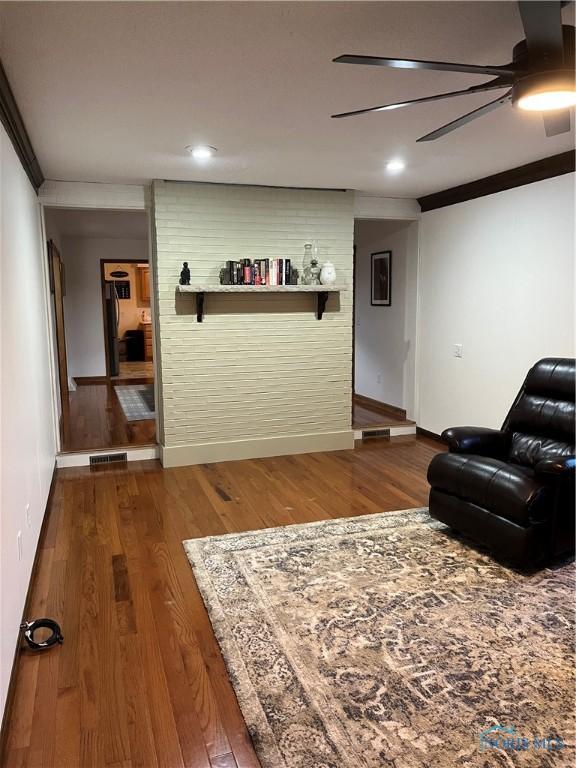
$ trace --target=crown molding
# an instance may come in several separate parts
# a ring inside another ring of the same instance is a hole
[[[29,137],[23,120],[5,72],[0,61],[0,119],[30,180],[36,192],[44,181],[44,177]]]
[[[571,150],[487,177],[452,188],[422,197],[418,199],[422,212],[430,211],[539,181],[554,177],[575,171],[575,164],[576,152]]]

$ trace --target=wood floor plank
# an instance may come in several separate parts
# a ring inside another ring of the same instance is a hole
[[[22,652],[17,659],[14,698],[1,768],[259,768],[258,763],[200,593],[182,546],[183,539],[421,506],[427,503],[426,468],[441,446],[423,437],[366,440],[353,451],[280,457],[163,470],[157,462],[136,462],[123,466],[58,470],[30,599],[33,614],[52,616],[62,624],[64,644],[36,657]],[[85,419],[79,426],[89,440],[101,429]]]
[[[86,488],[79,482],[73,484],[72,502],[73,516],[63,516],[61,528],[67,527],[66,532],[58,533],[66,543],[66,572],[64,588],[62,624],[65,643],[61,647],[59,655],[59,666],[58,689],[79,686],[78,665],[79,658],[80,614],[80,602],[82,577],[86,546],[86,534],[84,520],[86,513],[86,507],[92,494],[92,483],[87,483]]]
[[[33,726],[26,764],[28,768],[52,768],[56,767],[55,754],[57,738],[56,725],[57,698],[58,690],[57,686],[59,662],[59,654],[51,651],[41,658],[34,700]],[[18,685],[20,681],[18,676]]]
[[[131,596],[129,577],[127,567],[126,557],[123,555],[112,555],[112,567],[114,584],[115,598],[116,603],[130,600]]]
[[[25,706],[25,702],[15,702],[14,710],[15,716],[12,720],[8,744],[9,751],[26,750],[30,746],[34,712],[33,707]],[[26,662],[22,664],[20,672],[21,688],[19,692],[20,697],[25,696],[27,691],[35,691],[37,688],[37,682],[39,667],[39,657],[30,655]]]
[[[168,683],[183,756],[186,765],[196,765],[200,768],[209,768],[208,753],[199,717],[195,707],[190,707],[190,701],[194,699],[194,692],[189,683],[181,651],[182,647],[196,647],[196,639],[189,618],[184,609],[185,597],[177,575],[172,552],[167,541],[170,531],[169,517],[164,517],[161,524],[164,540],[160,542],[154,540],[150,542],[146,541],[147,559],[146,577],[148,581],[150,598],[164,669]],[[143,478],[143,485],[148,486],[149,478]],[[144,496],[144,490],[141,484],[140,493]],[[153,504],[153,495],[149,495]]]
[[[80,717],[81,721],[79,751],[79,765],[91,768],[104,764],[103,746],[104,729],[99,717],[102,700],[102,682],[99,673],[98,638],[98,598],[96,582],[96,568],[94,547],[90,547],[83,555],[81,567],[81,594],[77,636],[75,640],[77,646],[78,674],[78,685],[80,692]],[[68,642],[66,638],[62,650],[67,648]]]
[[[55,752],[57,739],[56,722],[59,666],[62,655],[60,647],[38,656],[39,666],[36,689],[33,693],[20,686],[19,674],[17,678],[17,695],[19,691],[33,699],[33,723],[27,759],[28,768],[52,768],[55,764]],[[46,615],[55,618],[63,627],[64,611],[63,598],[67,564],[65,560],[56,560],[57,548],[51,548],[40,553],[39,572],[44,566],[44,560],[51,560],[50,577],[46,601]],[[26,652],[21,652],[19,660],[19,672],[29,656]],[[37,582],[32,587],[32,603],[36,599]],[[60,523],[62,526],[64,518],[62,515]]]
[[[55,764],[64,768],[75,768],[79,765],[80,753],[81,718],[80,701],[80,690],[77,686],[58,691],[56,706]]]
[[[196,586],[195,581],[184,552],[182,542],[186,535],[181,518],[174,507],[168,507],[165,516],[165,548],[161,551],[157,551],[157,563],[165,589],[169,590],[165,597],[172,622],[175,628],[193,703],[200,725],[209,757],[227,752],[230,748],[216,698],[199,644],[199,640],[196,633],[198,622],[195,606],[190,598]],[[147,477],[147,482],[154,497],[158,479]]]
[[[104,757],[106,765],[121,764],[130,761],[130,753],[126,704],[120,662],[120,637],[114,601],[114,577],[112,568],[111,545],[98,546],[95,553],[98,614],[98,631],[97,635],[98,649],[99,675],[102,685],[102,694],[99,713],[100,722],[103,726],[104,740]],[[104,509],[98,511],[103,513]]]
[[[158,762],[153,732],[153,726],[148,699],[148,692],[143,674],[135,674],[135,671],[143,668],[143,658],[141,652],[140,642],[137,636],[121,638],[121,665],[126,698],[127,721],[130,745],[131,761],[134,768],[158,768]]]
[[[27,765],[29,749],[25,748],[9,748],[6,755],[3,765],[6,768],[23,768]]]
[[[157,760],[159,768],[184,768],[185,764],[183,757],[175,715],[172,704],[168,680],[164,671],[163,660],[158,640],[157,632],[147,586],[144,579],[144,572],[140,572],[140,578],[133,578],[133,600],[138,622],[138,631],[137,636],[142,664],[140,672],[143,676],[144,695],[148,703]],[[133,675],[137,670],[131,670]]]
[[[10,751],[24,750],[26,759],[28,755],[27,750],[32,740],[32,727],[34,720],[34,700],[33,695],[38,689],[38,679],[40,664],[40,656],[26,650],[19,658],[22,683],[17,689],[15,693],[14,711],[16,716],[13,720],[7,746]],[[25,618],[29,620],[47,615],[48,609],[48,601],[51,585],[56,589],[58,582],[57,578],[52,583],[53,553],[53,547],[46,548],[45,556],[40,558],[38,563],[35,580],[35,588],[30,597],[28,614]],[[23,759],[21,754],[18,759]],[[55,616],[54,612],[49,615]]]

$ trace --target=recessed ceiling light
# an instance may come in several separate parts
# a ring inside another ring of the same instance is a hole
[[[405,168],[405,162],[399,159],[395,159],[390,161],[386,165],[386,169],[389,173],[394,174],[402,172]]]
[[[195,146],[186,146],[187,151],[191,154],[194,159],[201,160],[206,160],[212,158],[217,151],[217,148],[207,145],[199,145]]]

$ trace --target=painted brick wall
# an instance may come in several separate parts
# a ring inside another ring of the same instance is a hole
[[[154,258],[157,328],[160,371],[161,440],[165,465],[348,447],[354,445],[350,426],[352,309],[353,193],[188,183],[155,182],[153,186]],[[334,261],[339,281],[349,289],[330,298],[322,321],[315,319],[315,296],[302,294],[232,295],[206,295],[204,323],[196,323],[195,297],[175,293],[183,260],[189,261],[193,284],[218,284],[220,267],[229,259],[256,258],[289,258],[301,269],[306,241],[318,239],[322,260]]]

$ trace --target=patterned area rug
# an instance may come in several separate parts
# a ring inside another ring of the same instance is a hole
[[[134,421],[151,419],[155,419],[154,385],[150,384],[136,385],[116,386],[115,391],[126,418],[129,421]]]
[[[574,765],[573,565],[567,565],[526,576],[505,568],[452,535],[421,509],[185,541],[184,545],[206,605],[262,768],[448,768],[452,766],[539,766]]]

